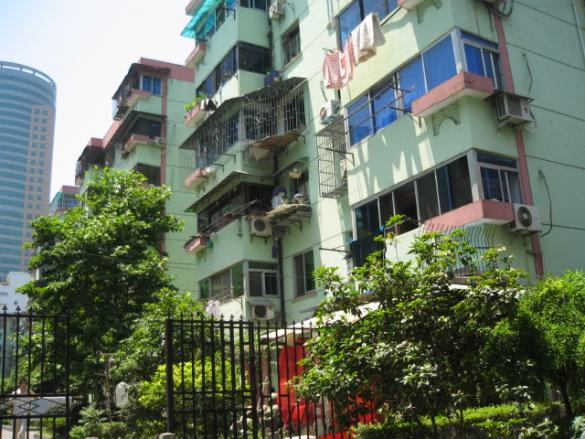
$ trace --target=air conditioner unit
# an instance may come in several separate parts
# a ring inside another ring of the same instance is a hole
[[[269,304],[255,304],[251,305],[252,317],[254,320],[274,320],[276,313],[273,305]]]
[[[165,146],[166,144],[166,138],[162,137],[155,137],[155,139],[154,140],[157,145],[161,146]]]
[[[540,213],[537,207],[523,204],[513,204],[514,212],[514,220],[511,225],[512,231],[517,232],[524,233],[537,232],[542,230],[542,226],[540,218]]]
[[[272,235],[272,226],[270,222],[266,218],[259,216],[253,216],[250,221],[251,229],[251,234],[257,236],[266,237]]]
[[[320,116],[320,120],[322,124],[330,124],[336,120],[340,117],[340,110],[341,108],[339,100],[328,100],[325,104],[320,110],[319,114]]]
[[[530,110],[530,99],[525,97],[508,93],[501,93],[495,96],[495,104],[497,117],[500,127],[504,125],[509,125],[517,127],[533,122]]]
[[[284,5],[282,1],[281,0],[277,0],[270,6],[269,11],[269,18],[272,20],[280,20],[284,15]]]

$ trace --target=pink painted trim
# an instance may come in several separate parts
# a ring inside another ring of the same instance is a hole
[[[503,224],[512,222],[514,219],[514,210],[512,204],[491,200],[479,200],[433,218],[425,222],[425,226],[431,230],[452,227],[458,227],[469,224],[481,222]]]
[[[185,244],[184,249],[189,253],[195,254],[204,249],[208,246],[209,241],[209,237],[201,235],[197,235],[193,237]]]
[[[412,112],[415,116],[424,117],[447,106],[456,100],[464,96],[475,96],[483,99],[494,93],[494,87],[490,78],[467,72],[461,72],[414,101],[412,104]]]
[[[184,180],[184,186],[187,187],[191,187],[194,183],[198,183],[202,181],[206,178],[206,174],[204,169],[202,168],[198,168],[192,173]]]
[[[194,48],[188,57],[185,62],[185,65],[189,67],[192,63],[193,67],[194,67],[203,56],[206,52],[207,48],[205,43],[201,42],[196,42],[196,44]]]
[[[78,186],[63,185],[60,189],[59,192],[61,192],[65,194],[78,194],[80,189]]]
[[[133,150],[138,143],[151,143],[152,141],[147,135],[137,134],[132,134],[129,138],[125,144],[125,151],[129,152],[129,151]]]
[[[88,142],[87,146],[99,148],[103,148],[103,139],[99,138],[96,138],[92,137]]]
[[[494,22],[498,39],[498,46],[502,67],[502,71],[504,78],[504,89],[515,94],[515,89],[510,59],[506,39],[505,32],[501,17],[494,13]],[[516,129],[515,138],[518,156],[518,167],[521,184],[522,193],[524,202],[531,205],[534,204],[529,175],[523,132]],[[544,276],[544,265],[539,236],[532,234],[531,239],[536,275],[540,277]]]
[[[201,108],[201,104],[198,104],[191,110],[185,114],[185,118],[184,125],[189,126],[195,128],[197,123],[204,118],[203,117],[207,113]]]
[[[195,73],[193,69],[178,64],[172,63],[146,58],[140,58],[139,63],[140,64],[156,68],[166,68],[170,71],[168,76],[174,79],[191,82],[193,82]]]

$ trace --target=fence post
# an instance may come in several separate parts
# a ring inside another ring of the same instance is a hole
[[[175,424],[174,413],[174,395],[173,364],[174,360],[173,339],[173,321],[170,317],[166,320],[165,329],[166,364],[166,390],[167,404],[166,408],[167,414],[167,431],[170,432],[174,431]]]

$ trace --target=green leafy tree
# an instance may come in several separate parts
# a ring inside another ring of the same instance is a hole
[[[571,271],[559,277],[549,276],[539,282],[524,295],[520,302],[518,318],[522,343],[536,363],[543,379],[556,386],[559,390],[568,416],[572,417],[574,409],[572,400],[583,395],[583,387],[585,380],[585,274]]]
[[[411,252],[413,260],[396,262],[388,261],[381,252],[371,255],[364,266],[354,270],[347,280],[334,269],[322,268],[315,273],[318,281],[330,294],[319,310],[322,328],[319,338],[309,341],[309,357],[305,362],[307,369],[299,384],[301,394],[310,398],[326,397],[334,403],[340,419],[346,423],[354,423],[357,415],[369,408],[362,401],[370,401],[390,417],[420,424],[422,417],[430,417],[432,432],[438,438],[436,418],[442,414],[463,421],[463,408],[507,399],[499,389],[517,389],[530,375],[529,365],[512,346],[515,334],[509,327],[509,322],[515,315],[523,272],[512,267],[510,259],[502,256],[502,251],[491,249],[482,256],[485,269],[479,270],[477,251],[466,243],[464,232],[458,231],[450,234],[425,233],[415,239]],[[457,278],[462,267],[472,275],[464,286]],[[378,307],[363,308],[366,299],[380,303]],[[391,234],[384,239],[394,239]],[[507,393],[518,395],[519,391]]]
[[[164,233],[180,230],[181,224],[175,217],[165,214],[165,203],[170,195],[169,189],[149,186],[144,176],[134,172],[106,169],[89,182],[86,192],[81,195],[82,207],[73,208],[61,217],[51,216],[40,217],[33,222],[34,231],[33,240],[27,247],[38,250],[30,264],[31,269],[39,269],[42,274],[41,280],[28,283],[21,290],[31,298],[30,311],[57,315],[68,314],[70,319],[71,348],[70,353],[71,378],[75,391],[82,393],[97,389],[99,375],[104,370],[100,354],[114,352],[121,341],[130,335],[134,322],[142,313],[147,304],[159,301],[164,291],[173,290],[172,282],[166,270],[166,260],[160,250],[161,237]]]

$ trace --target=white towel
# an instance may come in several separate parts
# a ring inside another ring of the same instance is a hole
[[[378,13],[370,13],[357,27],[352,33],[353,44],[355,53],[356,62],[363,62],[375,54],[376,54],[376,48],[384,44],[385,42],[385,38],[382,31]]]

